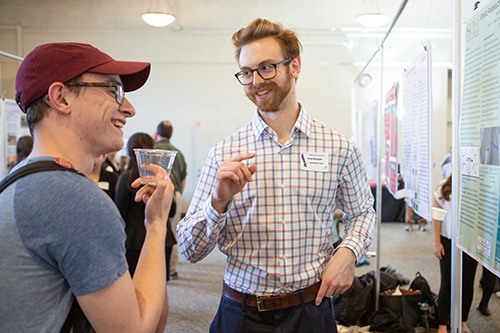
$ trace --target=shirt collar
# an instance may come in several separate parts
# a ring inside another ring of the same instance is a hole
[[[297,130],[303,133],[307,136],[311,135],[310,134],[311,128],[313,121],[313,119],[305,110],[299,103],[300,109],[299,115],[295,124],[292,130],[292,137]],[[270,127],[264,121],[260,115],[258,110],[256,110],[252,123],[253,123],[253,131],[256,139],[260,137],[265,129]]]
[[[164,139],[162,139],[156,143],[165,142],[170,143],[170,139],[166,138]]]

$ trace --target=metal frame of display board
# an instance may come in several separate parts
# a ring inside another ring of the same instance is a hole
[[[377,148],[376,148],[378,159],[378,169],[376,193],[376,207],[377,219],[376,232],[375,281],[375,309],[378,310],[379,306],[380,284],[380,258],[381,240],[380,242],[382,215],[382,188],[381,184],[382,174],[382,154],[381,150],[383,146],[382,144],[383,136],[382,126],[383,112],[383,102],[382,104],[384,94],[383,87],[383,77],[384,45],[403,11],[408,1],[409,0],[403,0],[393,21],[387,33],[378,49],[360,72],[353,82],[353,86],[357,83],[368,67],[378,54],[380,52],[380,101],[378,104],[378,118],[379,120],[377,128]]]
[[[460,173],[459,164],[459,123],[461,108],[462,76],[462,8],[463,0],[453,0],[452,11],[452,33],[453,37],[452,56],[452,151],[452,174],[458,175]],[[458,237],[452,237],[451,242],[451,273],[451,297],[450,304],[454,305],[450,308],[450,316],[451,332],[461,332],[462,276],[462,261],[461,250],[457,247],[458,241]],[[459,223],[459,209],[460,191],[455,190],[452,196],[452,235],[458,235]],[[452,189],[460,189],[460,177],[452,177]]]

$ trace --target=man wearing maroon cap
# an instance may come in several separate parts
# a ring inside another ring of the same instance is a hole
[[[135,116],[135,109],[124,96],[124,92],[134,91],[144,85],[150,73],[150,63],[117,61],[88,44],[70,43],[53,43],[39,46],[29,53],[21,64],[16,77],[16,101],[26,114],[29,127],[34,140],[33,152],[16,169],[40,161],[49,161],[80,172],[53,171],[33,173],[16,181],[0,194],[0,332],[58,332],[62,330],[75,296],[89,322],[97,332],[140,332],[163,331],[166,318],[166,277],[164,244],[166,233],[166,225],[174,188],[173,183],[166,181],[163,169],[157,172],[157,185],[142,187],[135,198],[146,202],[145,222],[147,234],[133,281],[128,272],[124,244],[126,236],[120,213],[110,198],[86,177],[92,170],[94,158],[103,154],[123,148],[122,130],[127,118]],[[140,179],[132,185],[140,186]]]

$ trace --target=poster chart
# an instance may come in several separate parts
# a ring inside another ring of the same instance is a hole
[[[430,43],[413,61],[403,74],[403,99],[404,112],[402,123],[402,137],[405,191],[405,202],[420,216],[430,222],[433,199],[431,186],[432,182],[432,111],[432,95],[431,48]]]
[[[397,152],[398,154],[397,137],[397,103],[398,83],[395,83],[387,93],[384,110],[385,145],[386,186],[390,193],[394,196],[397,191],[398,183],[398,159]]]
[[[466,16],[464,79],[459,133],[460,137],[460,171],[461,175],[460,216],[458,246],[494,272],[500,275],[500,176],[500,60],[500,0],[481,2],[480,7]]]
[[[26,115],[22,112],[14,100],[10,99],[6,99],[3,101],[3,111],[4,113],[2,118],[3,122],[1,129],[2,131],[2,142],[4,142],[3,147],[5,147],[5,151],[2,155],[2,161],[7,164],[2,166],[2,170],[8,170],[16,161],[17,155],[16,146],[18,137],[19,138],[26,135],[30,135],[26,119]],[[4,173],[2,177],[7,176]]]
[[[366,152],[364,155],[366,159],[366,166],[368,177],[374,180],[378,180],[378,154],[377,135],[378,121],[377,123],[378,115],[377,117],[378,109],[378,102],[379,101],[375,100],[371,102],[366,104],[365,109],[365,142]]]

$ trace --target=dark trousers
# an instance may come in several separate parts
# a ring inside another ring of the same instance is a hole
[[[130,273],[133,278],[138,262],[141,250],[127,249],[126,252],[126,257],[129,268]],[[169,246],[165,248],[166,260],[166,280],[168,281],[170,278],[170,262],[172,251],[172,246]]]
[[[316,306],[314,301],[306,303],[286,309],[263,312],[259,312],[257,308],[241,304],[222,296],[218,311],[210,327],[210,332],[231,333],[231,332],[246,333],[252,332],[259,333],[275,332],[277,333],[308,332],[337,333],[337,329],[332,302],[330,298],[324,298],[320,306]]]
[[[439,312],[439,325],[448,325],[450,320],[451,298],[451,240],[442,236],[441,237],[441,242],[443,245],[445,254],[440,262],[441,280],[441,284],[439,292],[438,306]],[[473,298],[475,272],[477,268],[477,261],[464,252],[462,252],[462,274],[462,322],[467,322],[469,313]]]
[[[494,291],[496,283],[499,278],[494,274],[487,269],[488,268],[483,267],[483,273],[481,281],[481,284],[483,292],[481,300],[479,306],[480,307],[484,309],[488,308],[488,305],[490,298]]]

